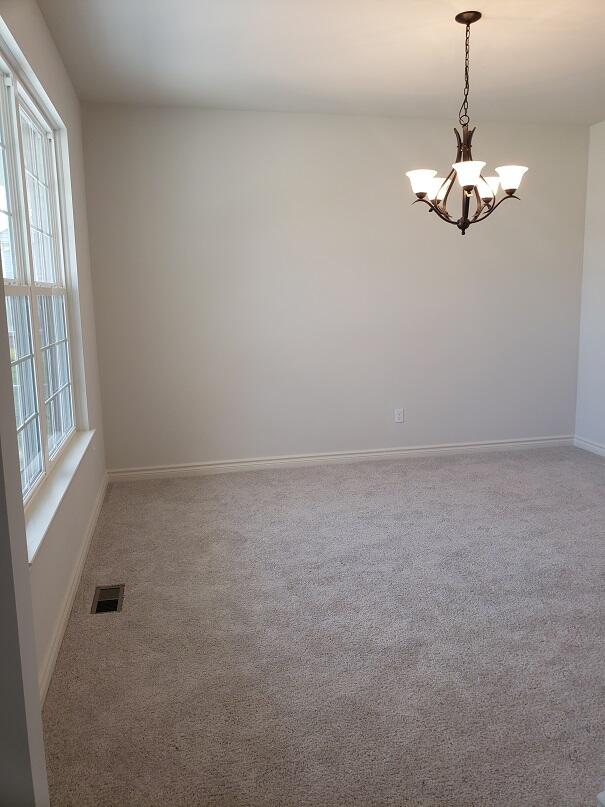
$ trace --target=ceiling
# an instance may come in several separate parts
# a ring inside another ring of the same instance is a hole
[[[128,103],[190,105],[227,108],[391,114],[415,117],[456,117],[462,89],[464,29],[452,20],[465,0],[37,0],[79,94],[84,100]],[[605,0],[476,0],[485,18],[471,28],[471,119],[580,122],[590,123],[605,119]]]

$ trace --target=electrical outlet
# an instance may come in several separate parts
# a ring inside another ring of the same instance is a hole
[[[402,408],[396,408],[394,411],[394,419],[395,423],[403,423],[404,421],[404,409]]]

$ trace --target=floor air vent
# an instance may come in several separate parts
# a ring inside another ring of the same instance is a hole
[[[91,610],[92,614],[121,611],[124,592],[124,584],[119,585],[105,586],[99,586],[95,589],[95,593]]]

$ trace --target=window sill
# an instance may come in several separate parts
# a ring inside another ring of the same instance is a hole
[[[95,434],[94,430],[76,432],[70,440],[68,445],[60,459],[44,481],[30,503],[26,505],[25,516],[28,554],[29,563],[31,564],[67,491],[76,472]]]

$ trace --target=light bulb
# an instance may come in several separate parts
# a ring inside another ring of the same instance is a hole
[[[406,172],[406,176],[410,179],[412,190],[419,198],[424,198],[431,187],[431,182],[437,173],[435,170],[427,169],[418,169]]]
[[[520,185],[523,175],[528,169],[527,167],[515,165],[499,166],[495,170],[499,175],[502,187],[505,192],[510,195],[516,191]]]
[[[430,200],[442,201],[447,190],[447,185],[444,185],[445,181],[445,177],[433,177],[431,180],[431,184],[427,193],[427,198]]]
[[[459,183],[464,189],[469,190],[477,185],[482,170],[486,164],[484,161],[474,161],[465,161],[453,164],[452,166],[456,172]]]

